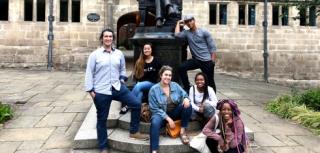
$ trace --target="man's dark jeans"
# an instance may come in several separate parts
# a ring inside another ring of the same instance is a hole
[[[187,71],[196,69],[200,68],[201,71],[207,75],[208,81],[208,85],[212,87],[216,93],[216,88],[214,78],[214,71],[215,63],[211,61],[202,61],[194,59],[189,59],[181,64],[178,69],[180,78],[183,84],[185,91],[188,92],[190,88],[190,83],[188,78]]]
[[[138,132],[139,128],[140,118],[140,114],[141,104],[125,85],[121,84],[121,86],[120,91],[118,91],[113,88],[112,91],[112,95],[107,95],[98,93],[97,92],[95,97],[94,98],[94,103],[97,110],[97,132],[99,147],[100,151],[107,148],[107,121],[106,123],[108,116],[110,107],[112,100],[115,100],[126,103],[131,110],[131,114],[130,131],[131,134]]]

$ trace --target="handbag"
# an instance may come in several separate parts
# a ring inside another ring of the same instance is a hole
[[[201,153],[210,153],[210,151],[207,145],[206,146],[206,142],[207,136],[205,135],[201,132],[201,133],[192,138],[192,139],[189,144],[191,145],[189,146],[195,149]]]
[[[175,122],[174,120],[175,126],[176,127],[172,129],[172,127],[171,129],[169,123],[166,124],[166,131],[167,135],[168,135],[173,138],[176,138],[180,136],[181,124],[181,120],[176,120]]]
[[[147,103],[142,103],[141,106],[140,120],[144,122],[150,122],[151,116],[151,114],[149,106]]]
[[[192,139],[189,144],[191,145],[189,146],[195,149],[201,153],[210,153],[210,151],[207,145],[206,146],[206,142],[207,136],[205,135],[201,132],[201,133],[192,138]],[[218,130],[217,127],[218,127],[219,119],[218,115],[216,113],[214,116],[216,120],[216,123],[214,128],[216,128],[213,130]]]

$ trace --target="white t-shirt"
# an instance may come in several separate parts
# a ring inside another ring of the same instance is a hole
[[[191,87],[189,91],[189,98],[191,101],[192,108],[196,111],[199,111],[199,107],[201,104],[201,102],[203,98],[204,93],[200,93],[197,89],[196,85],[195,85]],[[214,91],[212,87],[208,86],[208,92],[209,96],[208,97],[204,102],[204,103],[208,103],[214,107],[215,109],[218,101],[218,100]],[[194,91],[193,90],[194,87]],[[195,93],[193,92],[195,91]]]

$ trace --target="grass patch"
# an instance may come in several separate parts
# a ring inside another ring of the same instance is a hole
[[[2,104],[0,101],[0,123],[2,123],[12,118],[13,117],[13,113],[12,109],[9,105],[5,104]]]
[[[283,118],[290,119],[291,119],[307,127],[312,131],[318,135],[320,135],[320,88],[315,88],[317,89],[311,89],[307,91],[302,93],[294,92],[293,91],[291,95],[283,95],[278,97],[274,100],[268,103],[266,108],[268,111],[276,114]]]

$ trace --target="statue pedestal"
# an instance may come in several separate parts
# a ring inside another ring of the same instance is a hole
[[[143,45],[146,43],[151,43],[153,46],[153,55],[158,58],[162,61],[163,65],[168,65],[172,67],[173,67],[173,79],[174,81],[178,81],[177,68],[186,58],[186,52],[184,47],[184,42],[181,40],[174,37],[174,33],[172,31],[172,27],[163,27],[159,28],[155,27],[138,27],[135,34],[133,38],[130,39],[133,45],[134,53],[134,61],[135,61],[139,58],[140,53],[143,49]]]

